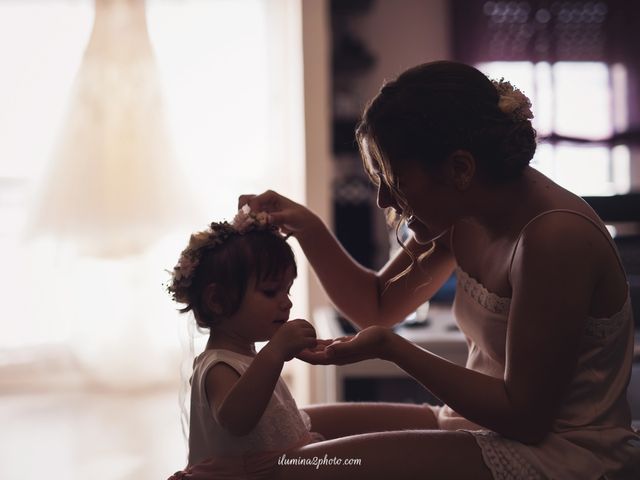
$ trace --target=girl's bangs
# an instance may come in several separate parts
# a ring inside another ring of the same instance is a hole
[[[255,273],[257,281],[278,280],[283,278],[289,268],[293,268],[294,273],[294,277],[298,275],[294,256],[290,246],[286,243],[285,239],[272,232],[267,233],[259,239],[259,243],[254,246],[253,253],[255,261]]]

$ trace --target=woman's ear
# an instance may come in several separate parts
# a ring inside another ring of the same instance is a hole
[[[220,300],[221,293],[219,285],[214,283],[207,285],[203,292],[203,301],[206,307],[209,311],[215,315],[222,315],[224,309],[222,304]]]
[[[455,150],[448,158],[446,162],[447,168],[447,173],[453,185],[460,191],[464,191],[468,189],[476,173],[476,161],[472,154],[465,150]]]

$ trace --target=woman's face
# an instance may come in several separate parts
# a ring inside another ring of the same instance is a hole
[[[450,213],[450,206],[452,199],[452,189],[434,175],[430,173],[416,161],[405,161],[393,166],[393,173],[395,189],[391,188],[388,180],[384,179],[379,169],[373,168],[373,173],[378,175],[378,182],[377,203],[380,208],[392,208],[399,214],[407,214],[407,227],[414,232],[415,239],[420,243],[426,244],[439,237],[449,229],[453,222]]]

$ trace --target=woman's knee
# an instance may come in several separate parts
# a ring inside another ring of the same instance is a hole
[[[315,405],[303,408],[311,417],[312,429],[322,434],[325,438],[330,439],[365,433],[404,430],[427,430],[438,429],[437,416],[435,408],[425,405],[390,403],[335,403],[337,404]]]

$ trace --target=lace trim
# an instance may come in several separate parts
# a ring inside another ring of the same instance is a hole
[[[465,292],[470,296],[479,304],[490,312],[498,314],[508,314],[511,300],[510,298],[502,297],[486,289],[483,285],[460,268],[456,268],[458,286],[462,287]]]
[[[490,469],[495,480],[545,480],[546,477],[523,457],[514,446],[512,442],[491,431],[467,431],[473,435],[481,449],[484,461],[488,468]]]
[[[456,268],[458,285],[471,297],[479,304],[487,310],[495,314],[508,315],[511,301],[511,299],[506,297],[501,297],[487,289],[482,284],[459,267]],[[627,294],[627,299],[620,311],[610,317],[600,318],[588,317],[585,326],[585,335],[589,337],[600,339],[604,339],[611,335],[615,334],[624,324],[626,319],[625,312],[627,312],[630,304],[630,296]]]
[[[599,339],[604,339],[620,330],[628,317],[624,314],[627,312],[630,305],[630,296],[628,295],[624,305],[623,305],[622,309],[612,316],[603,318],[597,318],[589,317],[585,329],[585,335]]]

